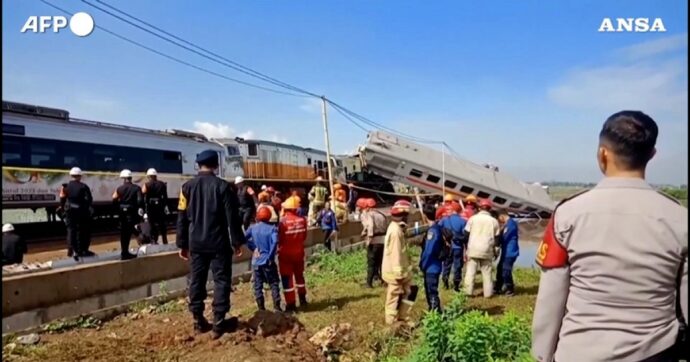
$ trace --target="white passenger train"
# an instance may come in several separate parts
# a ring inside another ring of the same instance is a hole
[[[178,130],[160,131],[71,118],[68,112],[64,110],[3,101],[2,108],[3,150],[2,157],[3,185],[3,208],[38,208],[58,205],[58,196],[61,185],[69,181],[68,170],[75,165],[85,170],[82,181],[90,186],[97,210],[112,203],[111,194],[120,185],[119,170],[130,169],[134,175],[133,182],[142,185],[145,180],[145,171],[149,168],[156,168],[160,179],[168,184],[168,194],[172,210],[176,204],[181,184],[196,173],[195,159],[197,154],[206,149],[218,150],[221,162],[218,173],[227,179],[244,175],[241,155],[227,152],[230,145],[209,140],[202,135]],[[237,142],[233,148],[237,151]]]

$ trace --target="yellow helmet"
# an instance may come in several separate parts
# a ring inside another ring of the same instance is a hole
[[[455,201],[455,199],[454,195],[450,194],[451,193],[446,193],[444,197],[444,201]]]
[[[282,208],[287,210],[291,209],[295,209],[299,208],[300,204],[300,200],[297,198],[293,196],[289,197],[289,199],[288,197],[284,203],[282,203]]]
[[[333,186],[335,190],[338,190],[342,188],[342,185],[338,183],[337,183]]]
[[[475,195],[471,195],[471,194],[467,196],[466,195],[465,202],[472,202],[476,203],[477,201],[477,197]]]
[[[318,181],[323,181],[323,178],[321,176],[317,176],[315,180]]]

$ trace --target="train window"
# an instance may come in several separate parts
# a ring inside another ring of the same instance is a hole
[[[258,145],[255,143],[249,143],[247,144],[248,148],[248,155],[251,156],[258,156]]]
[[[311,158],[307,158],[307,164],[310,165],[312,164],[312,159]]]
[[[446,180],[444,184],[445,187],[453,189],[457,186],[457,183],[449,180]]]
[[[18,125],[2,123],[2,133],[4,134],[25,135],[25,127],[22,125]]]
[[[434,183],[438,183],[440,180],[440,178],[434,175],[428,175],[426,179],[426,180]]]
[[[102,171],[117,171],[117,165],[115,161],[116,153],[114,147],[104,145],[100,145],[93,149],[93,155],[90,163],[88,167],[91,169]]]
[[[498,204],[501,205],[505,204],[507,201],[507,200],[498,196],[497,196],[495,197],[494,197],[493,201]]]
[[[524,209],[528,212],[535,212],[537,209],[533,207],[527,207]]]
[[[475,190],[472,188],[467,186],[463,186],[460,188],[460,192],[468,194],[470,194]]]
[[[30,146],[31,166],[40,167],[55,167],[57,163],[57,154],[55,145],[48,140],[32,143]]]
[[[482,191],[480,191],[477,193],[477,197],[480,198],[489,198],[490,196],[490,194]]]
[[[523,204],[515,202],[514,202],[509,205],[510,208],[519,209],[523,207]]]
[[[10,140],[6,138],[2,141],[3,149],[2,153],[3,163],[1,164],[8,166],[20,166],[24,164],[22,161],[23,155],[23,145],[21,141],[17,140]]]
[[[324,167],[324,163],[321,161],[317,161],[317,168],[319,169],[323,169]]]
[[[422,177],[422,172],[418,170],[414,169],[411,169],[410,173],[408,173],[412,176],[417,177],[419,178]]]
[[[238,147],[234,146],[227,146],[227,151],[229,156],[238,155],[240,154]]]

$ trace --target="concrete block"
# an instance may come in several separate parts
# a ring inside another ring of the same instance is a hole
[[[138,287],[122,291],[118,291],[110,293],[103,295],[103,308],[106,308],[146,298],[151,296],[151,285],[145,285]]]
[[[102,296],[95,296],[79,300],[60,304],[44,308],[43,319],[42,323],[47,323],[59,319],[72,317],[92,312],[92,311],[97,310],[103,307],[102,302]]]
[[[3,334],[26,329],[42,324],[43,322],[42,312],[38,311],[28,311],[15,314],[9,317],[3,318],[2,321]]]
[[[163,252],[174,251],[178,250],[176,244],[153,244],[141,246],[138,250],[137,254],[140,256],[155,254]]]

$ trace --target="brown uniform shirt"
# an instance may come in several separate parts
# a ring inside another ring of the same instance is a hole
[[[687,322],[687,282],[688,210],[650,187],[644,180],[632,178],[605,178],[594,188],[561,204],[554,213],[552,218],[555,243],[546,248],[541,246],[538,262],[551,259],[551,265],[542,271],[533,321],[533,355],[540,361],[577,362],[618,361],[639,361],[668,349],[675,343],[679,326],[676,311],[676,292],[679,287],[682,314]],[[680,288],[676,280],[679,274],[681,278]]]

